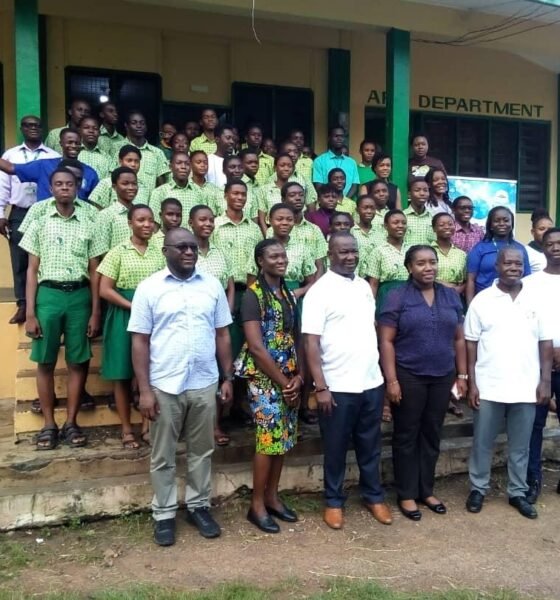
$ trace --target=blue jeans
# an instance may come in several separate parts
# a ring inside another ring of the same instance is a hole
[[[540,488],[542,481],[542,454],[543,432],[546,422],[549,410],[548,405],[537,405],[535,419],[530,444],[529,462],[527,472],[527,483],[537,483]],[[560,372],[556,371],[552,373],[552,393],[556,399],[556,408],[558,418],[560,422]]]

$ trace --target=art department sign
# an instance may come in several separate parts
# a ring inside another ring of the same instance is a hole
[[[410,108],[432,111],[442,111],[450,113],[501,116],[525,118],[541,118],[544,105],[509,102],[502,102],[494,100],[448,96],[428,95],[421,94],[416,97],[416,104]],[[386,91],[371,90],[367,101],[368,105],[373,105],[381,107],[386,106]]]

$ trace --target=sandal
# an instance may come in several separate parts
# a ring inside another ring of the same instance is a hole
[[[87,438],[81,429],[77,424],[73,423],[65,423],[62,428],[60,432],[60,439],[68,445],[68,446],[76,448],[85,446],[87,443]]]
[[[222,431],[217,429],[214,433],[214,437],[215,443],[217,446],[222,447],[229,445],[229,444],[231,440],[230,436],[226,434]]]
[[[79,410],[82,411],[87,411],[87,412],[95,410],[96,406],[94,398],[86,391],[84,390],[83,394],[80,399],[80,406]]]
[[[31,402],[31,412],[35,414],[42,414],[42,411],[39,398],[37,398]],[[55,408],[59,406],[59,402],[56,396],[55,394],[55,396],[53,405]]]
[[[452,415],[457,416],[455,417],[461,418],[464,416],[464,412],[460,406],[456,404],[454,400],[451,400],[448,407],[447,412]]]
[[[392,414],[390,405],[384,404],[383,409],[382,417],[382,421],[388,423],[392,422]]]
[[[54,450],[58,444],[59,432],[57,425],[50,425],[42,428],[36,437],[36,449],[40,451],[50,450]]]
[[[135,437],[133,433],[129,432],[130,433],[125,433],[121,435],[121,441],[123,449],[131,449],[131,450],[140,448],[140,444],[137,442]]]

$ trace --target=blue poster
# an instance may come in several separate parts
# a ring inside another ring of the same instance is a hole
[[[487,215],[490,209],[496,206],[504,206],[508,208],[515,214],[516,210],[517,194],[517,180],[493,179],[456,176],[448,176],[450,201],[452,201],[459,196],[468,196],[473,202],[474,206],[473,221],[483,226],[485,225]]]

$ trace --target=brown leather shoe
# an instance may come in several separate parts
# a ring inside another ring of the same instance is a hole
[[[324,511],[323,519],[326,524],[331,528],[337,530],[342,528],[343,524],[343,514],[341,508],[336,508],[326,507]]]
[[[366,504],[366,506],[373,516],[377,521],[383,524],[388,525],[392,524],[392,515],[391,510],[386,503],[373,503],[371,504]]]
[[[20,304],[17,308],[16,312],[14,314],[9,321],[9,324],[21,324],[25,322],[26,318],[26,307],[24,304]]]

